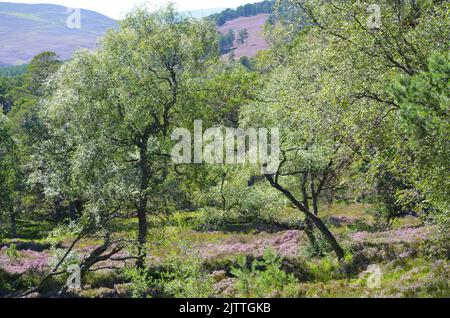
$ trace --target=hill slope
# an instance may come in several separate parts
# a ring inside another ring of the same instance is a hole
[[[43,51],[54,51],[63,59],[69,59],[76,48],[94,48],[97,42],[97,38],[103,34],[108,29],[116,26],[116,22],[108,17],[92,11],[86,10],[81,10],[81,29],[71,29],[67,27],[67,20],[70,14],[65,7],[56,5],[40,4],[23,4],[0,2],[0,65],[5,64],[9,65],[29,62],[33,56]]]
[[[276,0],[264,0],[264,1],[251,4],[251,3],[245,4],[247,5],[240,6],[235,9],[229,9],[231,8],[226,9],[221,12],[214,14],[212,14],[209,18],[213,21],[219,26],[223,25],[227,22],[236,19],[240,17],[250,17],[255,16],[261,14],[269,14],[273,13],[274,8]]]
[[[0,2],[0,67],[28,63],[35,55],[44,51],[54,51],[64,60],[70,58],[75,50],[79,48],[95,48],[98,38],[104,34],[106,30],[117,25],[116,21],[96,12],[85,10],[81,10],[81,29],[70,29],[67,25],[67,20],[70,14],[64,6],[45,4],[24,4]],[[241,29],[248,29],[249,37],[245,44],[234,43],[233,50],[236,57],[246,56],[253,57],[260,50],[267,49],[267,44],[261,33],[262,27],[270,14],[260,14],[255,16],[235,18],[218,27],[219,32],[224,33],[231,29],[237,34]],[[210,14],[214,17],[230,10],[214,15],[222,9],[209,9],[207,10],[197,10],[190,12],[183,12],[182,14],[199,18]]]
[[[233,49],[234,54],[237,59],[244,56],[250,57],[254,57],[259,51],[264,50],[269,48],[268,44],[262,34],[264,25],[270,15],[268,14],[259,14],[259,15],[248,17],[241,17],[227,22],[223,25],[218,28],[218,31],[223,34],[226,34],[229,30],[233,30],[237,36],[239,30],[247,29],[249,36],[245,44],[240,44],[236,41],[234,42]]]

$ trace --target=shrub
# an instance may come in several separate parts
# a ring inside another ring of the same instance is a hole
[[[147,271],[133,267],[134,268],[129,268],[125,269],[124,275],[126,279],[130,281],[130,288],[132,298],[149,298],[150,296],[151,287],[154,285],[154,280],[150,276]]]
[[[301,245],[300,250],[300,254],[304,256],[305,258],[310,259],[319,257],[320,258],[328,256],[333,255],[333,252],[331,248],[327,243],[325,239],[320,234],[314,233],[315,237],[316,237],[314,246],[311,242],[310,243]]]
[[[176,298],[207,298],[213,296],[214,292],[213,286],[214,282],[214,278],[205,271],[202,265],[202,260],[197,254],[186,251],[183,253],[174,253],[165,260],[163,265],[169,269],[161,274],[161,278],[158,282],[158,284],[163,291],[165,295],[172,296]]]
[[[344,278],[344,274],[340,265],[335,259],[330,257],[328,257],[312,262],[308,264],[313,278],[315,281],[326,282],[336,279]]]
[[[16,244],[12,243],[6,250],[6,253],[9,259],[13,262],[17,260],[20,256],[20,255],[17,249]]]
[[[429,240],[423,242],[421,246],[422,252],[429,257],[435,259],[445,259],[450,260],[450,220],[449,213],[445,213],[437,219],[437,224],[438,222],[437,230],[430,238]]]
[[[257,182],[251,185],[252,173],[246,169],[241,169],[235,168],[227,170],[219,181],[206,192],[198,195],[197,204],[206,207],[200,211],[202,215],[199,225],[202,229],[219,229],[224,225],[231,222],[253,223],[262,222],[273,222],[277,217],[279,211],[285,207],[285,199],[278,193],[273,191],[267,183],[261,182]]]
[[[232,274],[237,278],[236,287],[241,297],[292,297],[297,295],[298,287],[298,281],[292,274],[288,274],[281,269],[282,265],[282,260],[270,249],[266,249],[261,261],[255,260],[248,266],[247,261],[247,257],[242,256],[238,258],[238,268],[232,268]]]
[[[199,230],[216,230],[222,228],[228,223],[236,221],[236,215],[224,210],[211,207],[207,207],[200,210],[200,217],[198,218],[196,228]]]
[[[98,288],[114,288],[115,285],[119,283],[123,283],[125,277],[124,277],[123,273],[120,269],[119,271],[92,272],[89,272],[83,277],[84,285],[88,285],[95,289]]]

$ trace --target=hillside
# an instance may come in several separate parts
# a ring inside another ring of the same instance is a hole
[[[256,56],[257,53],[262,50],[268,49],[268,44],[264,38],[262,34],[264,25],[270,14],[261,14],[249,17],[241,17],[227,22],[223,25],[218,28],[218,31],[223,34],[226,34],[229,30],[233,30],[238,35],[239,30],[247,29],[249,36],[245,44],[239,44],[236,40],[234,43],[232,52],[234,52],[235,57],[238,58],[245,56],[252,57]]]
[[[71,29],[67,27],[67,19],[70,14],[65,7],[56,5],[40,4],[35,5],[0,2],[0,65],[4,64],[8,65],[28,63],[32,57],[41,52],[47,50],[55,51],[62,59],[69,59],[76,48],[94,48],[97,42],[97,38],[103,34],[109,28],[116,26],[115,21],[101,14],[92,11],[84,10],[81,11],[81,29]]]
[[[70,29],[67,25],[67,20],[70,14],[64,6],[45,4],[23,4],[0,2],[0,67],[11,65],[19,65],[27,63],[37,54],[43,51],[54,51],[64,60],[69,59],[77,48],[94,48],[99,37],[103,35],[108,29],[117,25],[116,21],[96,12],[85,10],[81,10],[81,29]],[[252,16],[241,16],[236,18],[226,15],[227,19],[232,19],[217,27],[222,34],[234,29],[236,36],[240,30],[247,29],[249,33],[249,37],[245,44],[239,44],[236,40],[233,45],[232,50],[237,58],[244,56],[254,57],[259,50],[267,49],[267,44],[261,33],[263,26],[270,14],[259,14]],[[181,13],[194,17],[199,18],[211,15],[211,18],[225,16],[231,9],[221,11],[221,9],[209,9]],[[251,14],[246,11],[232,10],[235,14]]]
[[[255,16],[259,14],[269,14],[273,13],[275,2],[274,0],[265,0],[265,1],[254,3],[250,3],[240,6],[235,9],[229,8],[218,13],[212,14],[209,18],[213,21],[219,26],[223,26],[226,22],[242,17],[250,17]]]

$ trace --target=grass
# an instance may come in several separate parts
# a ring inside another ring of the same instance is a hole
[[[17,237],[13,239],[7,237],[3,241],[4,243],[9,244],[13,242],[22,242],[27,243],[31,242],[45,244],[49,243],[48,238],[48,234],[50,233],[54,226],[51,222],[45,221],[33,221],[29,220],[19,219],[17,222]]]
[[[46,238],[54,226],[55,225],[47,221],[33,221],[21,219],[17,223],[18,233],[18,237],[25,240],[37,240],[35,239],[41,240]]]
[[[320,216],[322,217],[339,216],[343,216],[357,218],[361,220],[370,221],[372,220],[370,216],[363,211],[371,207],[367,204],[356,203],[350,204],[346,204],[338,203],[340,204],[335,204],[331,206],[324,206],[322,211],[319,211]]]
[[[443,297],[448,296],[449,265],[447,261],[439,262],[435,259],[430,259],[421,254],[419,244],[412,245],[400,242],[392,243],[378,243],[377,239],[368,246],[360,246],[355,249],[349,235],[357,231],[371,231],[372,219],[364,212],[367,207],[361,204],[337,204],[322,211],[321,216],[325,222],[330,222],[331,217],[344,216],[352,220],[352,224],[330,225],[333,233],[337,234],[341,243],[346,246],[347,252],[345,260],[340,263],[331,255],[323,258],[308,258],[300,249],[298,258],[283,258],[282,270],[296,277],[297,283],[289,293],[298,297]],[[149,269],[157,275],[162,271],[167,270],[167,261],[176,254],[183,263],[183,256],[188,262],[190,255],[207,248],[214,251],[215,245],[251,244],[266,239],[273,239],[277,233],[265,232],[260,229],[243,227],[228,231],[197,231],[197,223],[201,216],[196,212],[178,212],[164,220],[154,217],[149,218],[152,225],[148,238],[149,262]],[[88,289],[79,294],[84,297],[107,297],[115,294],[115,285],[121,285],[126,291],[128,283],[122,272],[107,271],[91,273],[86,277],[84,283]],[[243,253],[237,251],[231,251],[203,260],[203,270],[211,274],[218,271],[222,272],[223,279],[232,279],[231,269],[236,266],[238,257]],[[48,222],[19,220],[20,235],[23,242],[48,242],[47,236],[53,226]],[[380,266],[382,272],[381,287],[372,289],[367,286],[367,274],[363,273],[371,263]],[[115,226],[121,236],[134,238],[137,230],[137,220],[132,218],[116,222]],[[421,224],[418,220],[409,217],[396,221],[393,230],[407,226],[412,227]],[[286,209],[280,214],[283,220],[294,220],[299,217],[299,213],[290,209]],[[102,243],[93,239],[86,239],[77,244],[77,250]],[[19,286],[29,286],[37,280],[35,275],[25,275]],[[67,247],[72,238],[64,233],[53,239]],[[1,282],[4,289],[12,289],[4,273]],[[414,248],[414,253],[401,256],[403,252]],[[255,255],[245,255],[251,261],[261,256]],[[373,233],[372,236],[381,237],[386,233]],[[57,282],[53,282],[47,290],[51,290]],[[220,294],[226,297],[234,295]]]

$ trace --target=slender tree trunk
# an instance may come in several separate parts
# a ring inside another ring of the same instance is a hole
[[[318,216],[318,194],[316,191],[313,178],[311,175],[310,186],[312,196],[313,212],[315,216]]]
[[[78,218],[82,216],[83,214],[83,202],[80,200],[75,200],[74,202],[76,209],[77,216]]]
[[[318,255],[320,251],[319,250],[316,237],[314,234],[314,225],[312,221],[307,217],[305,219],[305,232],[316,255]],[[308,173],[304,173],[306,174],[303,174],[303,179],[301,184],[301,188],[303,200],[303,204],[307,210],[308,208],[309,210],[308,194],[306,186],[308,178]]]
[[[139,243],[138,250],[138,259],[136,265],[139,269],[144,269],[145,267],[145,261],[147,254],[146,246],[147,240],[147,235],[148,227],[145,208],[140,207],[138,210],[138,245]]]
[[[221,185],[220,191],[222,200],[222,209],[225,213],[226,209],[226,199],[224,193],[224,186],[226,179],[227,173],[222,174]]]
[[[17,230],[16,217],[16,213],[14,207],[14,206],[11,202],[10,211],[10,234],[12,238],[16,238],[17,236]]]
[[[148,166],[147,148],[148,138],[147,136],[143,136],[141,140],[140,147],[140,154],[139,167],[141,176],[140,189],[140,197],[137,210],[138,224],[138,259],[136,264],[139,269],[145,269],[145,260],[147,255],[147,251],[146,247],[147,241],[148,224],[146,215],[147,209],[148,196],[146,192],[148,188],[150,179],[150,174]]]
[[[64,210],[61,204],[62,202],[62,201],[58,196],[54,201],[55,208],[55,212],[54,219],[55,223],[57,223],[63,219],[64,217]]]
[[[74,221],[77,219],[77,209],[76,205],[74,201],[71,201],[69,204],[69,212],[70,218],[73,222]]]
[[[313,206],[313,212],[315,216],[318,216],[318,210],[319,212],[318,205],[318,198],[317,194],[314,194],[312,198]]]
[[[318,256],[320,253],[319,248],[317,243],[317,239],[314,233],[314,225],[312,221],[307,216],[305,219],[305,232],[307,236],[311,246],[313,249],[316,256]]]
[[[312,213],[300,202],[293,196],[291,192],[284,188],[277,182],[274,180],[273,175],[266,175],[267,179],[273,187],[284,194],[292,203],[296,207],[305,214],[306,217],[310,219],[322,234],[329,244],[339,259],[344,259],[344,252],[337,241],[333,235],[328,229],[325,224],[321,220],[321,219],[316,216]]]
[[[322,233],[337,256],[340,260],[344,258],[345,254],[343,250],[333,235],[326,226],[321,220],[320,218],[313,216],[312,220],[321,233]]]

